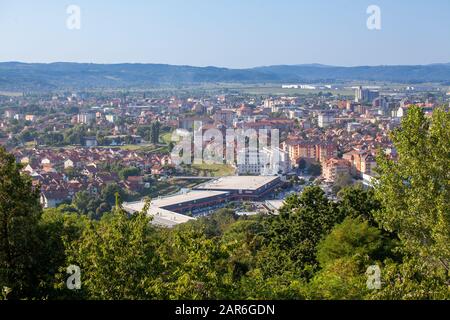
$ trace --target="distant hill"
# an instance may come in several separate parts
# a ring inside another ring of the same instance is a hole
[[[401,66],[369,66],[347,67],[341,67],[318,65],[270,66],[266,67],[260,67],[251,69],[260,72],[265,72],[275,74],[279,77],[286,79],[298,80],[300,79],[313,81],[330,79],[335,80],[347,80],[380,81],[413,83],[428,82],[442,82],[449,81],[450,77],[450,64],[435,64],[431,65]]]
[[[409,66],[375,66],[343,67],[329,66],[317,64],[301,65],[287,65],[269,66],[246,69],[235,69],[212,67],[177,66],[161,64],[95,64],[73,63],[30,64],[17,62],[5,62],[0,64],[0,90],[19,90],[23,91],[32,90],[74,89],[97,88],[129,88],[171,84],[172,85],[185,84],[230,82],[239,83],[260,83],[264,82],[283,83],[289,82],[346,81],[378,81],[412,83],[435,82],[450,83],[450,64],[440,64]]]

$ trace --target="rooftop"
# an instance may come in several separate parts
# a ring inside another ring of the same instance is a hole
[[[278,176],[230,176],[228,177],[223,177],[213,181],[207,182],[196,187],[197,189],[214,190],[257,190],[262,187],[278,179]]]
[[[188,191],[186,192],[162,198],[154,199],[151,203],[148,213],[149,215],[153,216],[153,224],[159,225],[170,228],[178,224],[184,223],[194,219],[188,216],[164,209],[164,207],[188,202],[208,198],[215,196],[224,196],[228,195],[228,192],[214,191]],[[144,208],[145,202],[143,201],[136,202],[123,203],[123,208],[127,211],[131,213],[139,212]]]
[[[224,196],[228,195],[228,192],[214,191],[203,191],[193,190],[195,191],[190,191],[183,193],[170,196],[161,198],[154,199],[152,202],[152,205],[162,208],[173,205],[184,203],[211,197],[218,196]]]
[[[220,195],[225,196],[229,193],[228,192],[214,191],[200,191],[196,190],[170,196],[153,199],[151,203],[152,207],[162,208],[174,205],[193,201]],[[136,202],[124,203],[124,208],[133,212],[142,210],[144,205],[144,201],[140,201]]]
[[[179,224],[185,223],[191,220],[195,220],[195,219],[185,215],[180,214],[160,208],[153,206],[151,206],[148,211],[148,215],[153,216],[152,224],[161,226],[171,228]],[[130,213],[134,213],[142,210],[144,206],[144,201],[129,203],[123,203],[123,208]]]

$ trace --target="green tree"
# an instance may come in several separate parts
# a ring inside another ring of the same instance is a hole
[[[339,258],[325,265],[321,271],[317,273],[309,283],[301,288],[303,294],[306,299],[321,300],[360,300],[365,298],[368,294],[368,290],[366,285],[367,277],[359,262],[352,258]]]
[[[382,231],[369,225],[368,221],[364,220],[361,215],[355,218],[348,217],[340,224],[336,225],[330,233],[317,245],[317,258],[322,268],[313,278],[306,287],[306,296],[311,299],[364,299],[369,293],[366,283],[367,278],[365,272],[370,265],[379,264],[390,253],[391,245],[390,239],[386,238],[382,235]]]
[[[100,195],[102,201],[107,203],[110,206],[108,210],[110,210],[113,205],[114,207],[116,196],[116,194],[119,194],[120,199],[122,199],[126,198],[126,195],[122,188],[117,184],[115,183],[111,183],[104,187],[101,192]]]
[[[38,224],[42,211],[39,200],[40,196],[39,188],[33,187],[31,179],[27,176],[21,174],[21,165],[17,164],[13,155],[7,153],[4,149],[0,147],[0,262],[0,288],[6,287],[11,289],[10,298],[36,297],[39,277],[35,269],[39,262],[37,255],[40,247],[40,242],[38,236]]]
[[[81,191],[76,193],[72,200],[72,204],[80,213],[87,214],[89,213],[89,205],[93,198],[89,193],[88,191]]]
[[[379,229],[369,226],[368,222],[359,217],[355,218],[347,217],[342,223],[334,227],[330,234],[321,241],[317,248],[317,259],[321,266],[325,266],[331,262],[340,258],[357,258],[361,260],[368,260],[381,257],[384,246],[384,240]]]
[[[90,221],[79,239],[66,243],[67,264],[79,265],[82,273],[82,289],[88,298],[95,299],[117,300],[122,299],[149,299],[158,297],[153,289],[156,276],[162,272],[156,250],[157,241],[155,229],[149,224],[151,220],[146,213],[149,207],[148,201],[143,210],[130,216],[118,205],[111,214],[105,216],[99,221]]]
[[[328,234],[335,224],[341,222],[343,218],[342,213],[337,210],[336,206],[328,200],[321,187],[306,187],[301,195],[292,195],[286,199],[285,204],[280,210],[280,215],[271,218],[266,225],[264,232],[267,248],[262,249],[262,253],[260,265],[267,275],[273,275],[288,270],[293,270],[299,275],[310,276],[312,272],[317,266],[316,255],[316,247],[324,235]]]
[[[357,184],[352,186],[343,188],[338,194],[339,202],[339,210],[341,210],[345,216],[349,216],[355,218],[360,216],[369,221],[373,225],[375,224],[373,218],[374,212],[380,210],[381,206],[379,201],[376,199],[374,191],[372,188],[368,189],[363,188],[360,184]]]
[[[237,216],[236,216],[234,211],[229,209],[219,209],[211,215],[206,217],[202,217],[196,220],[199,225],[198,229],[203,229],[206,236],[210,238],[213,237],[219,237],[237,220]]]
[[[234,264],[230,263],[230,256],[233,249],[233,244],[224,244],[214,238],[207,239],[204,234],[203,230],[182,228],[173,232],[166,240],[167,241],[160,253],[165,265],[167,271],[162,277],[160,287],[161,288],[160,295],[167,299],[187,299],[191,300],[212,299],[227,299],[236,298],[237,283],[233,276],[234,268]]]
[[[152,123],[151,128],[151,141],[153,144],[157,144],[159,143],[160,131],[161,123],[157,121],[158,122]]]
[[[393,160],[382,154],[378,157],[378,167],[379,179],[375,186],[376,195],[382,206],[381,210],[376,214],[376,218],[382,227],[391,232],[396,232],[400,239],[403,251],[406,255],[417,258],[432,269],[444,268],[449,273],[450,257],[450,153],[450,114],[441,108],[434,110],[431,120],[426,117],[419,107],[412,107],[408,112],[400,128],[393,133],[392,140],[398,152],[398,159]]]
[[[138,176],[140,173],[140,169],[135,167],[128,167],[126,168],[122,168],[124,169],[120,170],[119,175],[120,179],[125,180],[129,177],[132,176]]]
[[[146,140],[150,142],[151,142],[152,136],[151,138],[152,126],[139,126],[137,129],[137,134],[144,138]]]
[[[255,268],[249,272],[241,279],[240,283],[239,294],[240,294],[239,299],[247,299],[251,300],[260,299],[268,300],[271,299],[279,300],[286,299],[290,300],[297,299],[305,299],[305,288],[306,282],[296,274],[290,271],[279,274],[276,274],[269,277],[265,276],[261,269]]]
[[[348,173],[340,173],[342,174],[338,174],[334,183],[333,184],[332,191],[336,194],[342,189],[351,185],[352,185],[353,181],[353,180],[350,174]]]
[[[450,300],[448,280],[448,274],[445,268],[430,268],[428,264],[417,258],[404,258],[401,263],[395,262],[388,258],[382,266],[382,285],[381,290],[371,291],[368,299],[396,300]]]
[[[65,283],[59,273],[61,269],[67,268],[66,261],[65,242],[69,242],[78,240],[89,221],[87,217],[74,213],[68,213],[63,209],[46,209],[41,217],[39,224],[39,238],[42,245],[37,255],[40,262],[36,269],[36,273],[40,275],[39,287],[40,293],[40,297],[49,299],[82,298],[76,292],[68,290]]]
[[[320,176],[322,172],[322,166],[319,164],[315,164],[311,163],[308,167],[308,173],[315,177]]]

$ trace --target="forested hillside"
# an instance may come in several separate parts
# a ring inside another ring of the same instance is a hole
[[[33,63],[5,62],[0,64],[0,90],[25,91],[74,90],[84,90],[96,88],[142,88],[152,86],[215,83],[282,83],[360,81],[377,81],[403,83],[419,83],[436,82],[446,84],[450,83],[450,64],[443,64],[408,66],[370,66],[346,67],[315,65],[301,65],[271,66],[246,69],[234,69],[214,67],[204,67],[182,66],[159,64],[99,64],[77,63]]]

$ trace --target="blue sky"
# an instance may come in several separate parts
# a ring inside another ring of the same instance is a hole
[[[109,63],[134,62],[205,66],[209,65],[240,68],[264,65],[318,63],[342,66],[396,64],[422,64],[450,62],[450,0],[442,0],[253,0],[70,0],[0,0],[0,61],[48,62],[63,61]],[[367,7],[373,4],[381,8],[381,30],[373,31],[366,29]],[[81,30],[69,30],[66,26],[67,15],[66,8],[73,3],[81,8]]]

